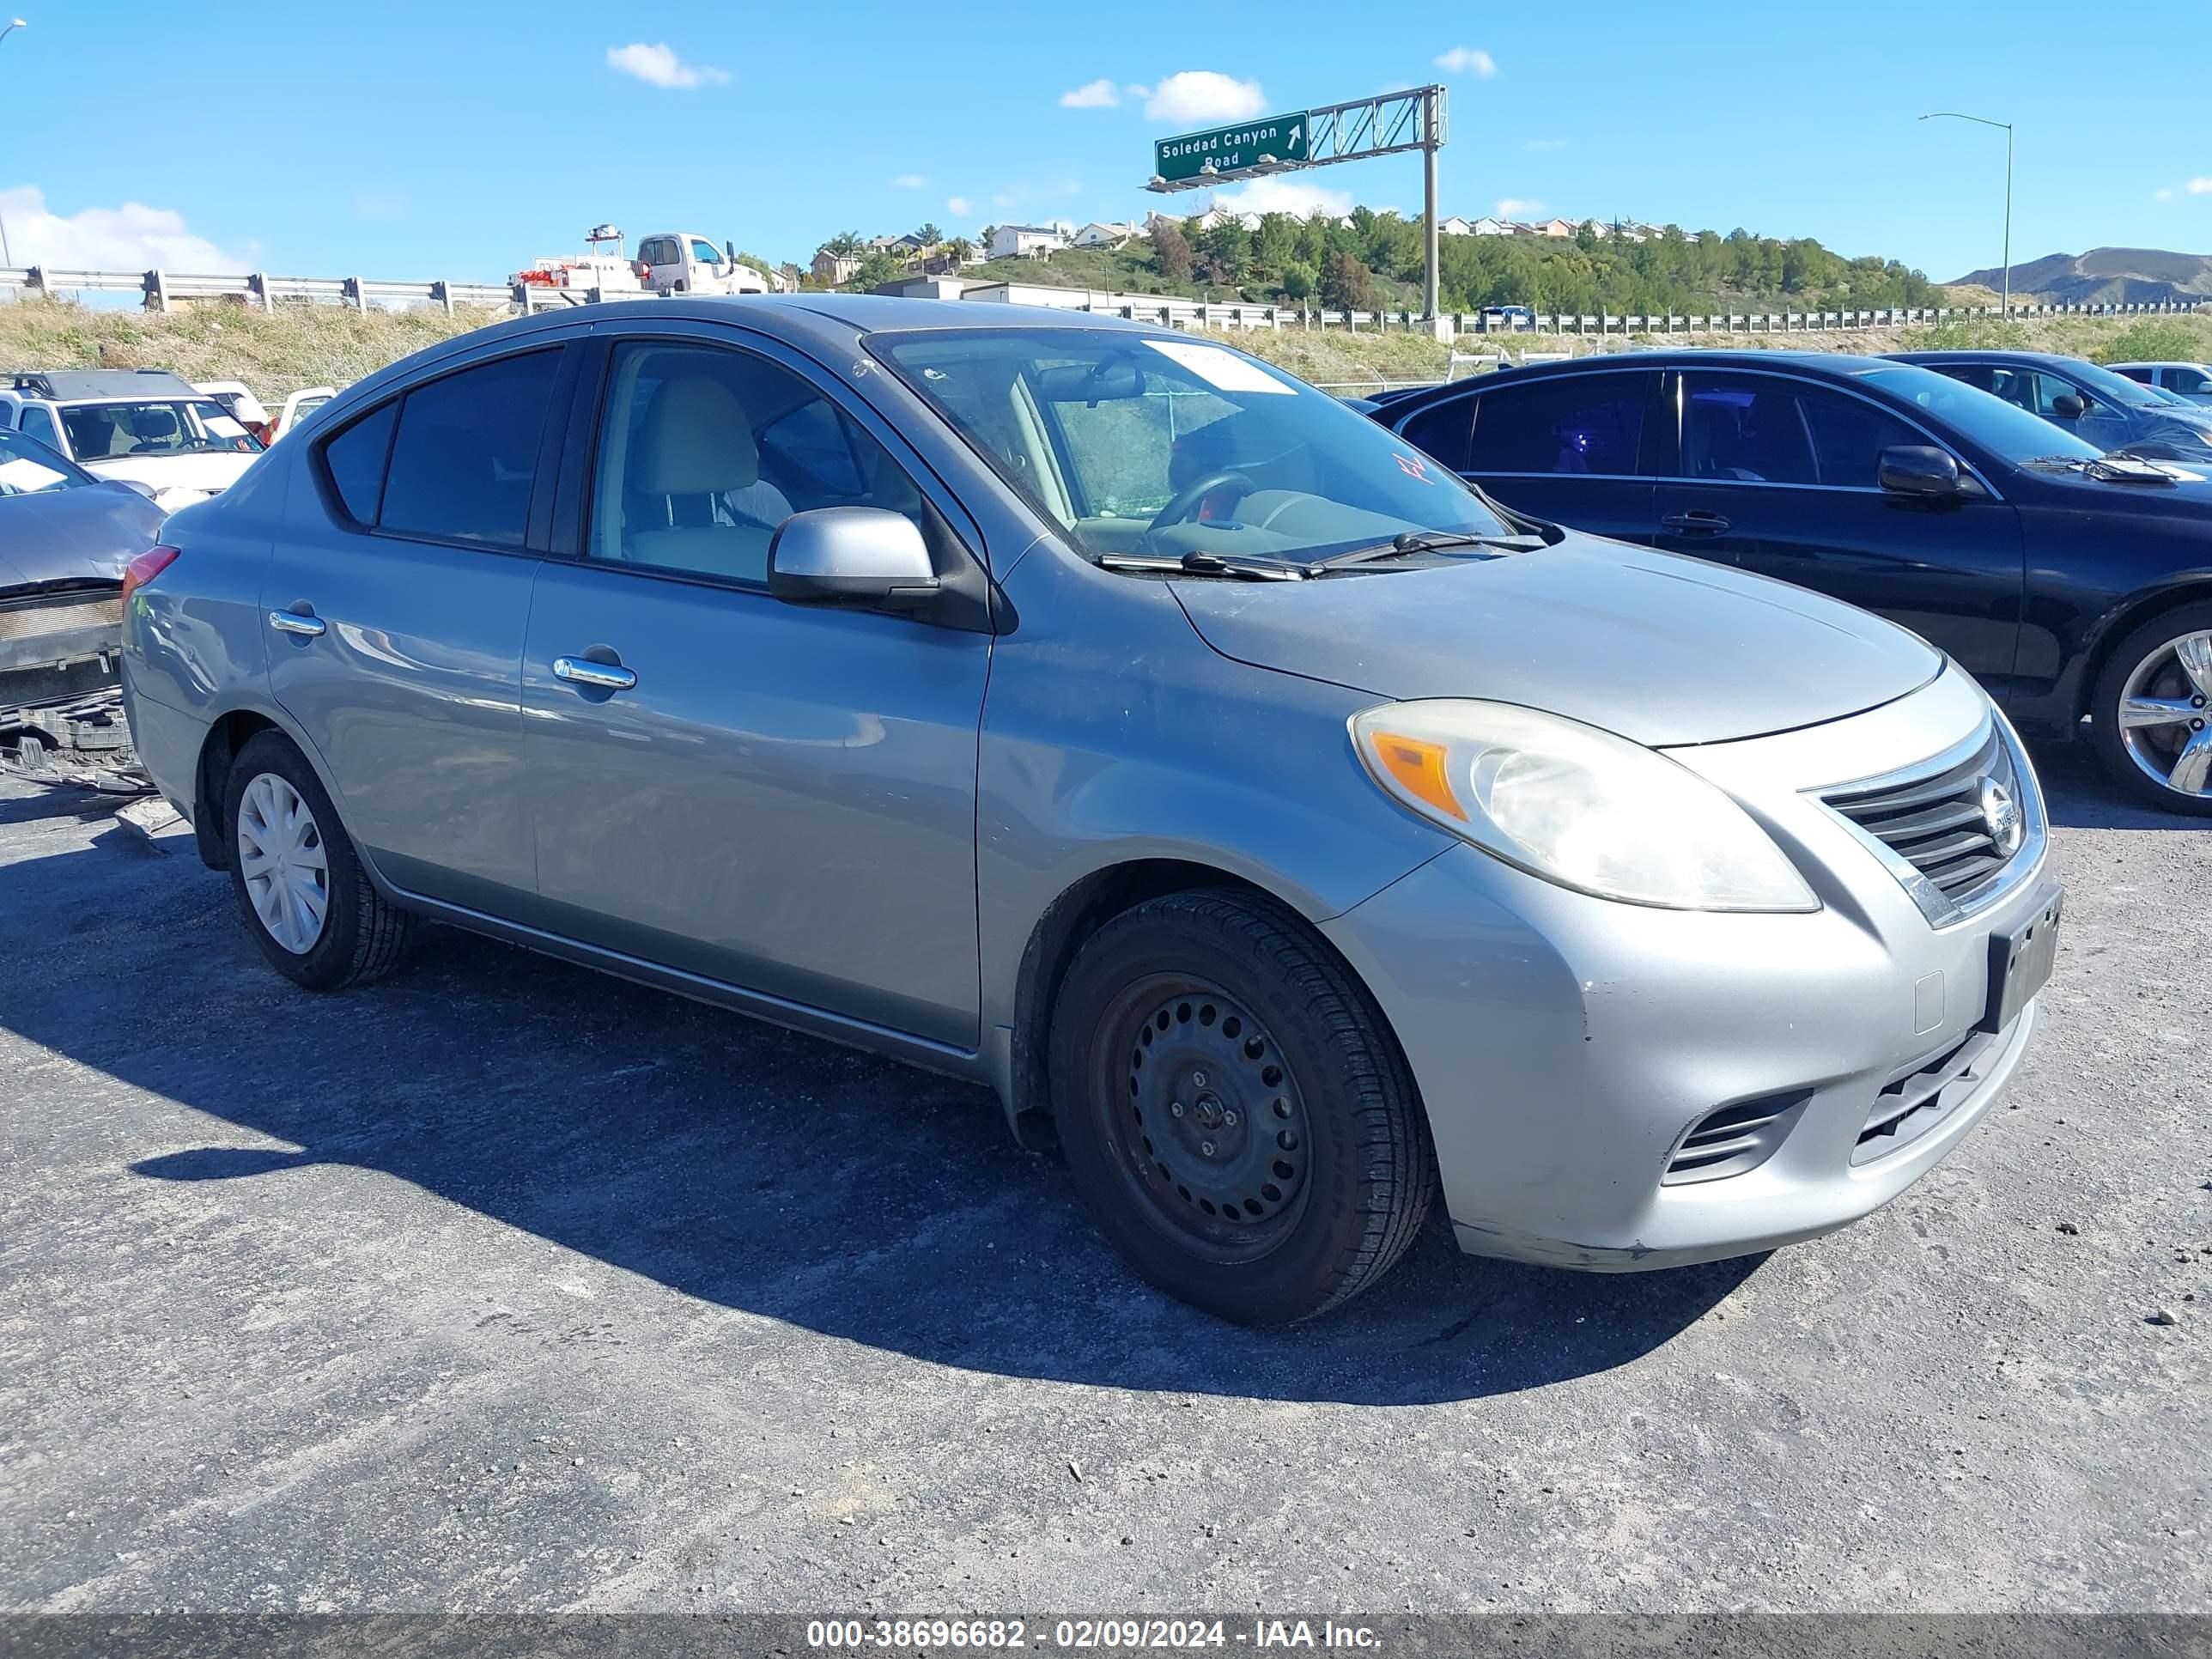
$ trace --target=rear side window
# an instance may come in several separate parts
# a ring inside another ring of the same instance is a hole
[[[2153,384],[2154,378],[2154,371],[2147,368],[2120,367],[2115,372],[2142,384]]]
[[[1638,372],[1557,376],[1486,389],[1476,398],[1467,470],[1479,473],[1564,474],[1638,476],[1646,426],[1656,424],[1657,375]]]
[[[560,355],[555,349],[505,358],[445,376],[409,392],[401,402],[376,523],[380,530],[425,538],[514,546],[523,544],[535,471]]]
[[[388,403],[337,434],[323,447],[324,466],[349,517],[364,526],[374,525],[385,474],[385,466],[398,406],[396,401]]]
[[[1407,418],[1398,430],[1411,443],[1455,471],[1470,471],[1469,450],[1475,399],[1462,396],[1445,399]]]

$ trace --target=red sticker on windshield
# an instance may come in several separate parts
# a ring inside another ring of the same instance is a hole
[[[1394,459],[1401,471],[1409,477],[1425,483],[1432,483],[1436,481],[1427,474],[1425,461],[1417,457],[1394,453]]]

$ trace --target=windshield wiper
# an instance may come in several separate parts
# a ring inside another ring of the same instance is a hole
[[[1194,550],[1177,556],[1110,553],[1100,554],[1094,562],[1102,568],[1161,574],[1215,576],[1260,580],[1303,580],[1309,572],[1302,567],[1270,561],[1236,557]]]
[[[1304,565],[1304,573],[1316,575],[1326,571],[1392,558],[1462,547],[1483,547],[1510,554],[1538,550],[1547,544],[1540,538],[1523,538],[1468,532],[1407,532],[1388,542],[1356,548]]]

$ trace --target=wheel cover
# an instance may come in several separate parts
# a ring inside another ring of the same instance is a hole
[[[2184,635],[2157,647],[2138,663],[2123,687],[2117,713],[2118,732],[2131,760],[2148,778],[2179,794],[2199,799],[2212,794],[2212,629]]]
[[[282,947],[294,955],[307,955],[322,935],[329,910],[329,871],[322,834],[307,802],[288,781],[273,773],[262,773],[249,781],[241,798],[236,828],[236,845],[246,896],[263,929]]]
[[[1098,1027],[1098,1083],[1107,1092],[1120,1166],[1141,1209],[1178,1243],[1218,1260],[1242,1260],[1267,1253],[1291,1231],[1304,1207],[1311,1154],[1306,1104],[1287,1059],[1246,1006],[1206,981],[1179,975],[1148,977],[1115,998]]]

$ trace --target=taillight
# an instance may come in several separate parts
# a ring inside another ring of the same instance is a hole
[[[181,550],[172,545],[156,545],[134,559],[126,566],[123,579],[122,600],[126,608],[134,592],[161,573],[179,556]]]

